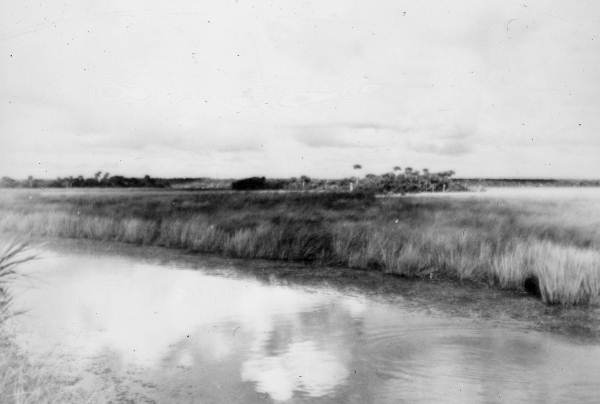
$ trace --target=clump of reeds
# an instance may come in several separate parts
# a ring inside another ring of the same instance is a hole
[[[29,247],[27,243],[14,240],[8,243],[2,248],[0,250],[0,323],[4,320],[8,314],[9,307],[12,299],[8,289],[9,283],[16,275],[15,269],[18,265],[35,259],[35,255],[29,252]]]
[[[492,265],[492,273],[501,287],[512,288],[518,288],[523,286],[527,280],[533,280],[535,289],[534,293],[539,294],[543,301],[550,304],[587,304],[596,302],[600,295],[600,251],[560,245],[547,241],[538,241],[524,240],[495,258]]]

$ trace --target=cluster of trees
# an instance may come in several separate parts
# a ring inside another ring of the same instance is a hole
[[[427,168],[420,171],[408,167],[403,170],[397,165],[393,171],[379,175],[368,174],[362,178],[358,175],[352,178],[346,178],[333,180],[321,179],[312,179],[308,176],[294,177],[287,179],[268,179],[264,177],[251,177],[232,182],[231,189],[236,190],[301,190],[324,191],[351,191],[385,193],[407,193],[452,191],[465,190],[465,187],[453,179],[454,171],[430,172]],[[352,168],[358,171],[363,169],[361,165],[357,164]]]
[[[371,174],[367,174],[363,179],[356,178],[356,187],[358,190],[379,192],[380,193],[406,193],[429,192],[460,191],[467,189],[452,178],[455,173],[453,170],[437,172],[431,172],[426,168],[421,171],[415,170],[411,167],[406,167],[403,171],[400,166],[395,166],[393,171],[379,175]]]

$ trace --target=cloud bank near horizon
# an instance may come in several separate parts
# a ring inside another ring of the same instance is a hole
[[[520,1],[462,2],[448,6],[445,2],[383,1],[374,6],[363,2],[342,0],[265,3],[238,1],[134,1],[89,2],[2,3],[0,16],[0,175],[51,177],[104,170],[129,175],[190,176],[301,175],[324,177],[350,175],[352,164],[360,162],[368,172],[384,172],[397,165],[436,170],[453,169],[465,176],[599,177],[600,173],[600,50],[600,5],[594,1],[527,3]]]

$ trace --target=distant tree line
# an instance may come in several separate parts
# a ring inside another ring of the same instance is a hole
[[[55,179],[41,179],[30,176],[25,179],[16,179],[8,177],[0,177],[0,188],[92,188],[96,187],[119,188],[162,188],[193,189],[274,190],[315,191],[345,192],[350,191],[385,193],[406,193],[429,192],[458,191],[488,187],[509,186],[600,186],[600,180],[584,179],[538,179],[500,178],[454,178],[454,171],[431,172],[427,169],[415,170],[410,167],[402,169],[398,166],[393,167],[392,171],[377,175],[373,174],[359,175],[363,167],[358,163],[351,167],[356,172],[355,176],[336,179],[321,179],[305,176],[286,178],[251,177],[235,180],[198,177],[174,178],[158,178],[147,175],[143,177],[128,177],[120,175],[112,175],[98,171],[92,177],[77,176],[59,177]]]
[[[284,178],[251,177],[237,180],[230,180],[199,178],[157,178],[147,175],[143,177],[129,177],[118,175],[111,175],[107,172],[98,171],[92,177],[76,176],[61,177],[54,179],[38,179],[30,176],[26,179],[19,180],[3,176],[0,180],[0,187],[9,188],[92,188],[96,187],[119,188],[138,188],[143,187],[154,188],[204,189],[263,190],[324,191],[342,192],[349,191],[384,193],[405,193],[449,191],[466,189],[463,184],[453,180],[454,171],[447,171],[432,173],[426,169],[419,171],[408,167],[402,170],[397,166],[390,172],[378,175],[368,174],[361,178],[358,173],[363,167],[357,163],[352,168],[357,172],[356,176],[338,179],[314,179],[307,176]]]
[[[22,180],[18,180],[8,177],[4,177],[0,178],[0,187],[9,188],[81,188],[104,187],[156,187],[161,188],[170,186],[170,181],[166,179],[154,178],[147,175],[143,177],[127,177],[119,175],[112,176],[108,173],[103,173],[99,171],[92,177],[77,176],[61,177],[54,179],[37,179],[30,176],[26,179]]]

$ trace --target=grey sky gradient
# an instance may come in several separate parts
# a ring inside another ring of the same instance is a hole
[[[374,2],[342,0],[272,1],[219,0],[131,1],[3,1],[0,9],[0,175],[53,177],[102,170],[129,175],[191,176],[302,175],[329,177],[352,175],[352,163],[361,163],[367,172],[384,172],[396,165],[436,170],[455,169],[462,176],[600,177],[600,1],[425,1],[379,0]]]

